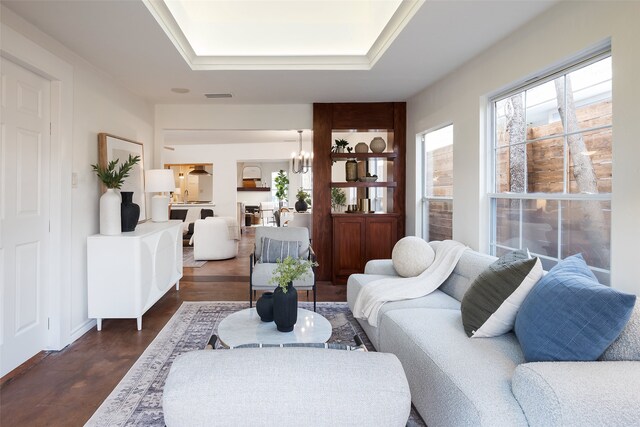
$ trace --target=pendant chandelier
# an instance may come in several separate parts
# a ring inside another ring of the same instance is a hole
[[[290,163],[290,168],[292,172],[298,174],[302,174],[306,173],[310,170],[311,166],[311,162],[313,155],[312,153],[305,153],[302,149],[302,130],[298,130],[299,138],[299,149],[297,154],[293,151]]]

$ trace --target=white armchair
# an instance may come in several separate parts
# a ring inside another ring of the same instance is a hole
[[[310,245],[309,234],[309,229],[302,227],[257,227],[255,235],[255,244],[254,251],[250,256],[250,283],[249,290],[250,296],[249,300],[251,308],[257,291],[274,291],[275,285],[269,283],[277,264],[273,263],[262,262],[262,242],[263,238],[268,238],[281,241],[298,241],[300,244],[298,257],[315,261],[315,255]],[[294,281],[294,287],[298,290],[313,290],[314,311],[316,310],[317,294],[315,266],[311,273],[304,278]]]
[[[234,218],[218,217],[209,217],[202,220],[197,220],[195,223],[193,236],[194,256],[194,260],[217,260],[228,259],[236,257],[238,252],[238,242],[239,236],[237,224]]]

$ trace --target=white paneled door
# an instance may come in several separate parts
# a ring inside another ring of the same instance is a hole
[[[47,347],[49,267],[49,216],[50,118],[50,82],[13,62],[0,58],[1,83],[0,104],[0,279],[0,376],[4,375]]]

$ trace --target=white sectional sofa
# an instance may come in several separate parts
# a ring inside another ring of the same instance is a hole
[[[467,250],[450,276],[438,290],[422,298],[387,303],[380,309],[378,327],[372,327],[365,321],[359,321],[377,351],[395,354],[401,362],[409,382],[413,404],[429,426],[575,426],[598,425],[625,426],[640,425],[640,362],[548,362],[526,363],[516,336],[512,333],[493,338],[468,338],[464,331],[461,318],[460,302],[474,278],[497,258]],[[376,279],[397,275],[390,260],[378,260],[367,263],[364,274],[353,275],[348,279],[347,298],[351,310],[359,290]]]

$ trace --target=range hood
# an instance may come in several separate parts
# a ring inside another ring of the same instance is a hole
[[[203,165],[196,165],[194,169],[188,173],[191,175],[211,175],[210,173],[205,170]]]

